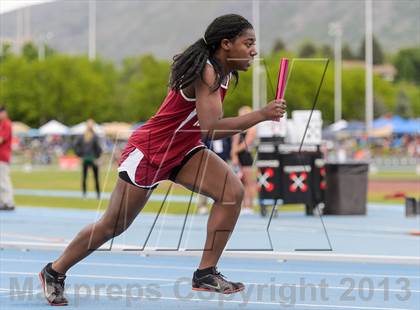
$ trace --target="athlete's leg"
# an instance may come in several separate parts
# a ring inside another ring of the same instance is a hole
[[[213,152],[205,149],[194,154],[182,168],[177,175],[175,181],[180,184],[196,192],[202,193],[212,198],[215,202],[209,216],[207,227],[207,236],[205,244],[205,249],[203,253],[199,268],[200,269],[216,266],[218,261],[235,226],[240,212],[240,208],[243,197],[244,190],[240,180],[233,172],[229,166]]]
[[[127,229],[146,203],[152,191],[140,188],[132,185],[118,178],[116,186],[112,194],[108,207],[106,211],[99,221],[84,228],[79,233],[67,247],[61,256],[53,263],[52,268],[56,271],[64,274],[71,267],[112,238],[120,234]]]
[[[85,161],[83,161],[82,168],[82,188],[83,196],[86,197],[87,189],[86,183],[87,179],[88,171],[88,163]]]
[[[99,168],[97,164],[96,163],[92,163],[92,167],[94,176],[95,186],[97,197],[99,200],[100,198],[100,193],[99,176]]]

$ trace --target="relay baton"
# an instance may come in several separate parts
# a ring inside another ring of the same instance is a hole
[[[288,59],[286,58],[282,58],[280,64],[279,72],[278,77],[278,82],[277,86],[275,99],[277,100],[284,99],[284,94],[287,77],[288,71]],[[275,120],[280,122],[280,119]]]

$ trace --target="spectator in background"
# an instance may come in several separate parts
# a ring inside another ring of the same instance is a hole
[[[241,178],[245,190],[243,202],[243,207],[241,211],[244,214],[253,214],[253,202],[256,195],[256,178],[253,169],[253,157],[251,153],[254,142],[257,136],[256,126],[254,126],[245,131],[235,135],[232,138],[231,157],[233,166],[240,166]],[[249,106],[244,106],[239,109],[238,115],[241,116],[253,111]]]
[[[99,143],[99,139],[94,131],[94,121],[90,118],[86,123],[86,129],[83,136],[79,137],[76,141],[74,148],[76,155],[81,158],[82,162],[82,185],[83,197],[86,198],[86,183],[88,171],[88,168],[91,167],[94,175],[95,185],[98,200],[100,197],[99,174],[98,160],[101,155],[102,151],[101,147]]]
[[[0,108],[0,210],[10,211],[15,209],[14,201],[13,196],[13,190],[10,175],[11,144],[12,142],[12,125],[10,120],[8,117],[6,109],[3,105]]]

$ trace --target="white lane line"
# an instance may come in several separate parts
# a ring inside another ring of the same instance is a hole
[[[416,310],[412,308],[394,308],[382,307],[360,306],[333,305],[325,304],[315,304],[293,303],[289,303],[280,301],[276,302],[251,301],[237,300],[226,300],[222,298],[218,299],[196,298],[184,298],[164,296],[159,296],[152,300],[155,302],[158,300],[165,300],[183,302],[194,302],[225,303],[230,303],[241,304],[245,307],[249,305],[270,305],[283,306],[287,308],[294,307],[309,307],[325,309],[325,308],[338,309],[349,309],[372,310]],[[139,298],[145,298],[141,295],[133,295],[124,293],[120,294],[108,294],[102,291],[97,291],[94,296],[113,297],[111,298],[120,297],[128,299]],[[70,295],[86,295],[82,292],[75,292],[74,290],[70,290],[65,294]],[[32,293],[32,295],[38,294],[40,291],[36,290],[32,291],[28,291],[24,292],[25,294]]]
[[[382,274],[356,273],[345,273],[323,272],[301,271],[303,270],[283,271],[279,270],[261,269],[222,268],[224,271],[229,272],[252,273],[284,274],[303,275],[330,276],[347,276],[358,277],[387,278],[397,278],[420,279],[420,276],[410,275]],[[112,267],[134,268],[145,269],[158,269],[181,270],[186,270],[188,271],[195,270],[196,266],[187,267],[171,265],[156,265],[140,264],[108,263],[92,262],[79,262],[78,265]],[[0,258],[0,261],[9,262],[36,263],[45,264],[46,260],[20,259],[14,259]]]
[[[177,279],[173,280],[165,278],[161,278],[141,277],[136,277],[116,276],[112,276],[94,275],[76,274],[70,273],[66,275],[70,277],[82,278],[103,279],[111,279],[126,280],[147,281],[154,281],[171,282],[175,282],[176,280]],[[31,272],[9,271],[0,271],[0,274],[13,275],[21,275],[36,276],[39,274],[37,273]]]
[[[74,274],[69,273],[68,276],[77,278],[100,279],[126,280],[141,281],[152,281],[169,282],[169,284],[165,284],[165,286],[169,286],[173,284],[182,285],[188,285],[184,281],[188,278],[180,277],[175,279],[161,278],[137,277],[116,276],[98,275]],[[314,287],[318,289],[344,290],[348,290],[350,288],[347,286],[324,286],[312,284],[305,285],[293,284],[277,284],[273,282],[268,283],[248,282],[243,283],[247,285],[261,286],[265,286],[281,287],[289,285],[293,285],[293,287],[302,288],[309,288]],[[9,271],[0,271],[0,274],[11,275],[20,275],[35,276],[38,274],[31,272]],[[385,288],[355,287],[354,290],[361,291],[385,291]],[[390,288],[386,288],[387,291],[404,293],[408,291],[406,290]],[[420,290],[410,289],[410,293],[420,293]]]
[[[3,232],[2,234],[2,238],[7,237],[12,237],[20,239],[26,239],[38,241],[42,241],[58,243],[62,243],[66,240],[63,238],[59,238],[43,237],[31,235],[22,234],[18,233],[11,233]]]
[[[42,290],[24,291],[20,292],[9,293],[12,290],[9,289],[7,293],[5,290],[6,295],[4,295],[0,296],[0,300],[2,298],[6,299],[5,298],[9,297],[11,298],[21,296],[28,296],[30,292],[30,295],[38,294],[42,292]],[[8,292],[9,294],[7,294]]]
[[[355,263],[365,263],[409,265],[420,265],[420,260],[418,256],[401,256],[383,255],[347,254],[316,252],[298,252],[262,251],[230,251],[228,248],[224,253],[224,257],[228,257],[254,259],[283,259],[301,261],[305,261]],[[99,249],[115,253],[134,254],[162,256],[175,256],[194,257],[201,256],[201,251],[189,251],[185,249],[180,249],[176,251],[158,251],[154,248],[150,248],[140,251],[138,245],[134,245],[114,244],[111,251],[108,243]],[[29,242],[7,241],[0,240],[0,248],[23,249],[33,249],[62,250],[69,244],[65,243]],[[127,249],[132,249],[136,251],[127,251]]]

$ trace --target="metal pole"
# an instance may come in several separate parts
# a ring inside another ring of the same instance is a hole
[[[260,49],[259,45],[258,40],[260,40],[259,30],[260,10],[259,4],[260,0],[252,0],[253,16],[253,25],[255,33],[257,39],[256,50],[258,54],[254,61],[253,68],[252,91],[252,104],[253,110],[259,109],[261,104],[260,99],[260,63],[259,59],[260,55]]]
[[[45,37],[42,37],[41,41],[40,39],[40,44],[38,50],[39,50],[38,53],[38,57],[39,61],[44,61],[45,59]]]
[[[335,49],[334,53],[335,61],[335,120],[336,122],[342,119],[342,62],[342,49],[341,42],[342,34],[340,25],[338,25],[337,34],[335,37]]]
[[[334,77],[334,121],[337,122],[342,119],[342,29],[340,23],[331,23],[330,25],[329,34],[334,37],[334,70],[335,68]]]
[[[38,57],[39,61],[44,61],[46,56],[46,46],[54,36],[54,33],[50,32],[49,32],[45,34],[41,34],[43,35],[39,36],[39,40],[40,42],[38,48]]]
[[[365,72],[366,70],[365,79],[365,111],[366,131],[367,133],[371,132],[372,128],[373,118],[373,33],[372,10],[372,0],[365,0],[365,58]]]
[[[88,52],[90,61],[94,61],[96,58],[96,0],[89,0],[89,52]]]

